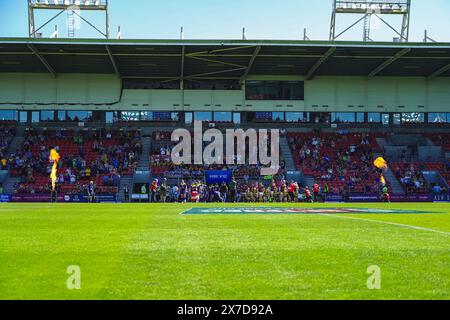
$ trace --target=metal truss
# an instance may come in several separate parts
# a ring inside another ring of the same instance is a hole
[[[104,37],[108,39],[109,37],[109,23],[108,0],[28,0],[28,4],[29,38],[36,38],[42,35],[38,32],[66,11],[68,14],[68,37],[71,38],[75,37],[75,31],[74,26],[75,16],[79,18]],[[82,11],[101,11],[105,13],[105,30],[103,31],[92,23],[78,13]],[[58,10],[60,11],[46,21],[39,27],[36,26],[35,10]]]
[[[330,29],[330,36],[329,38],[332,42],[336,40],[359,23],[364,20],[363,37],[363,41],[372,41],[370,34],[371,32],[371,23],[372,17],[376,17],[385,25],[394,32],[398,36],[399,42],[408,42],[409,36],[409,30],[411,6],[411,0],[333,0],[333,6]],[[337,16],[341,14],[357,14],[362,15],[360,18],[342,31],[338,33],[336,32]],[[394,27],[382,17],[384,15],[400,15],[403,17],[402,24],[400,29]]]

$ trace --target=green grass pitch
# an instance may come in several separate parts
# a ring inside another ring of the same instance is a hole
[[[0,299],[276,299],[450,299],[450,204],[289,204],[285,207],[339,207],[417,210],[434,213],[416,214],[380,214],[296,215],[185,215],[179,214],[194,205],[187,204],[55,204],[0,204]],[[81,289],[69,290],[66,284],[68,277],[67,268],[72,265],[79,266],[81,271]],[[380,268],[381,289],[369,290],[367,286],[367,268],[374,265]],[[220,207],[216,203],[199,207]]]

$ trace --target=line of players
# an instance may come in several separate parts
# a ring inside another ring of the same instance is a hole
[[[189,184],[183,180],[178,184],[173,186],[169,186],[166,179],[160,180],[156,179],[150,184],[150,188],[148,191],[145,185],[142,185],[140,194],[149,195],[149,202],[214,202],[319,202],[324,200],[322,195],[320,186],[316,183],[311,189],[308,187],[301,188],[297,182],[288,182],[277,183],[274,179],[267,187],[260,183],[256,183],[239,188],[238,184],[234,178],[229,183],[211,184],[208,185],[200,181],[194,181]],[[124,193],[125,202],[129,202],[129,190],[125,186]]]
[[[297,182],[293,181],[288,183],[284,181],[279,185],[274,179],[268,186],[264,186],[261,182],[246,186],[244,191],[238,192],[238,184],[234,178],[228,183],[214,184],[208,185],[200,181],[193,181],[190,185],[182,179],[179,185],[175,185],[171,187],[167,184],[167,179],[163,178],[160,182],[157,178],[151,183],[149,193],[144,184],[141,189],[141,194],[149,194],[149,202],[179,202],[183,203],[190,202],[196,203],[201,202],[271,202],[307,202],[312,203],[325,201],[323,190],[316,182],[311,189],[307,186],[301,188]],[[92,203],[96,201],[95,184],[91,181],[87,187],[88,202]],[[381,192],[381,201],[386,202],[390,202],[390,197],[387,186],[383,186]],[[126,185],[123,191],[125,202],[130,202],[130,191]]]

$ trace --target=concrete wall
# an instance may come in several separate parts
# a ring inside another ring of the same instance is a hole
[[[96,104],[111,103],[119,100],[121,83],[119,79],[111,75],[99,75],[83,74],[59,75],[56,78],[50,75],[44,74],[0,74],[0,103],[24,103],[31,104],[23,109],[53,109],[59,109],[53,105],[49,106],[33,106],[34,103],[73,103],[77,104],[88,103]],[[1,105],[0,109],[15,109],[20,108],[17,106]],[[79,109],[85,110],[86,106],[71,106],[70,109],[75,110]]]
[[[80,109],[105,110],[111,109],[130,110],[174,110],[253,111],[296,111],[339,112],[448,112],[450,104],[450,78],[438,78],[428,81],[424,78],[378,77],[372,80],[362,77],[319,77],[305,83],[305,101],[245,101],[245,91],[199,90],[125,90],[121,103],[111,108],[103,107],[70,106],[72,110]],[[72,74],[60,75],[56,78],[46,74],[10,74],[0,73],[0,103],[111,103],[119,100],[121,84],[119,79],[113,75]],[[17,106],[0,105],[0,109],[17,109]],[[40,106],[36,109],[58,109],[53,106]],[[301,77],[286,77],[286,80],[301,80]],[[27,106],[23,109],[34,109],[34,106]],[[276,79],[284,80],[283,76]]]

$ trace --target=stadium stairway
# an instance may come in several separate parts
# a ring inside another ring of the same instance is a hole
[[[283,158],[285,162],[285,167],[286,171],[292,171],[296,170],[296,168],[293,156],[286,137],[280,137],[280,151]]]
[[[384,150],[384,148],[387,144],[387,142],[385,138],[383,138],[377,137],[376,140],[381,149]]]
[[[24,140],[23,134],[23,130],[20,129],[22,128],[18,128],[16,132],[16,136],[12,140],[8,149],[8,154],[14,154],[17,150],[19,146],[21,146]],[[3,184],[3,190],[4,194],[12,194],[14,190],[15,185],[19,183],[21,178],[17,177],[11,177],[9,174],[9,170],[8,172],[8,176],[5,180]]]
[[[117,201],[120,202],[124,202],[125,199],[123,190],[127,185],[130,192],[130,198],[133,191],[134,183],[134,177],[132,176],[127,177],[123,177],[121,180],[120,187],[117,194]]]
[[[16,152],[20,145],[21,146],[24,140],[24,137],[21,135],[16,135],[11,142],[10,146],[9,147],[8,152],[9,154],[13,154],[16,153]]]
[[[150,166],[150,161],[151,141],[151,137],[146,135],[145,134],[142,138],[142,154],[140,159],[138,163],[138,167],[137,170],[148,171]]]

